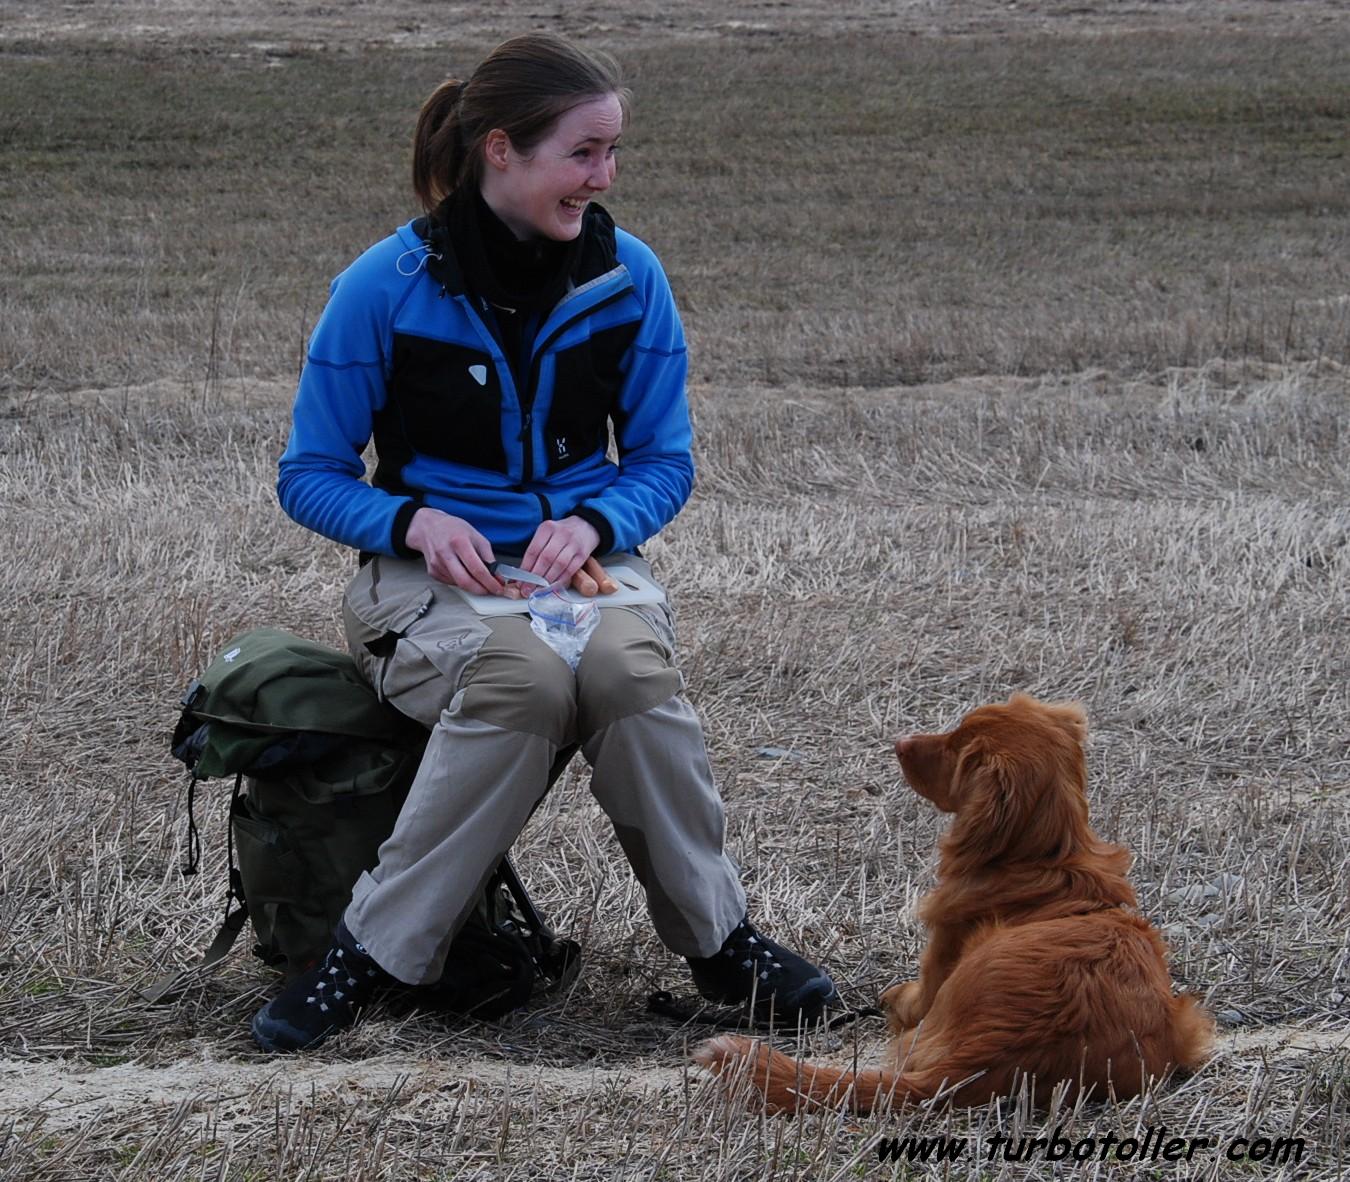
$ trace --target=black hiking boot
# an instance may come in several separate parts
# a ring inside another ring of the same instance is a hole
[[[824,971],[760,933],[744,918],[730,934],[719,951],[709,958],[686,958],[696,986],[705,999],[725,1004],[735,1004],[754,1000],[756,1010],[765,1011],[771,1009],[776,1021],[789,1025],[815,1021],[826,1008],[843,1009],[843,1004],[831,979]]]
[[[307,1049],[317,1045],[331,1034],[350,1027],[377,989],[399,984],[375,962],[340,922],[332,946],[321,963],[297,978],[254,1016],[251,1029],[255,1043],[268,1052],[286,1052]]]

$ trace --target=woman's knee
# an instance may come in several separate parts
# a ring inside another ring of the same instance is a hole
[[[510,616],[491,619],[492,636],[483,644],[466,674],[460,708],[463,714],[505,729],[540,735],[560,747],[575,740],[577,707],[577,683],[570,667],[532,632],[525,618]]]
[[[588,642],[577,669],[578,736],[582,741],[621,718],[646,711],[666,701],[683,689],[683,677],[673,663],[671,649],[642,616],[618,608],[603,613],[601,624]]]

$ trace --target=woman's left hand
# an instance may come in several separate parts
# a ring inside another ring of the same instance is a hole
[[[599,533],[590,523],[579,517],[571,516],[558,520],[545,521],[539,526],[526,551],[521,564],[523,568],[544,577],[551,585],[566,585],[593,552],[600,541]]]

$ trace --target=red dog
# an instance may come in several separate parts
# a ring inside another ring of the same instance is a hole
[[[913,789],[956,819],[940,843],[938,884],[918,909],[930,935],[917,980],[891,987],[881,996],[894,1037],[888,1067],[856,1073],[802,1062],[741,1036],[722,1036],[700,1046],[694,1059],[720,1075],[742,1068],[772,1112],[820,1105],[868,1110],[890,1099],[927,1099],[947,1088],[955,1104],[974,1105],[1013,1091],[1023,1075],[1041,1106],[1063,1080],[1071,1100],[1077,1090],[1126,1098],[1173,1069],[1193,1069],[1205,1059],[1212,1041],[1214,1022],[1190,995],[1173,996],[1161,937],[1135,910],[1136,897],[1126,877],[1131,857],[1124,848],[1102,842],[1090,827],[1085,796],[1085,713],[1075,704],[1044,704],[1018,693],[1007,703],[978,707],[950,733],[906,736],[895,745],[904,775]]]

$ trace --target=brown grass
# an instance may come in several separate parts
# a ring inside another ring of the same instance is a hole
[[[246,1021],[275,981],[242,950],[167,1009],[143,1006],[132,989],[193,958],[213,932],[222,902],[222,792],[203,793],[204,872],[182,880],[183,782],[165,747],[181,687],[238,630],[269,623],[338,644],[337,597],[352,557],[284,520],[271,491],[299,344],[333,269],[406,209],[396,159],[413,105],[445,60],[416,49],[269,57],[225,39],[192,56],[81,33],[0,61],[5,286],[0,291],[0,492],[8,559],[0,572],[0,792],[0,1179],[514,1178],[805,1179],[912,1176],[875,1155],[879,1136],[1007,1133],[1089,1135],[1162,1124],[1182,1135],[1304,1137],[1301,1164],[1197,1162],[1168,1176],[1334,1179],[1346,1170],[1350,823],[1350,390],[1345,351],[1344,192],[1332,182],[1345,139],[1343,29],[1131,33],[1018,26],[1007,35],[807,34],[670,38],[626,33],[640,102],[617,210],[657,244],[678,281],[696,354],[700,481],[694,503],[650,550],[675,595],[686,672],[728,803],[729,840],[766,929],[826,961],[855,1004],[912,970],[922,941],[911,907],[929,884],[940,819],[902,787],[888,741],[1019,688],[1088,705],[1093,816],[1101,833],[1134,849],[1141,904],[1169,936],[1176,982],[1206,995],[1225,1032],[1213,1065],[1138,1101],[1035,1114],[1018,1098],[983,1111],[916,1110],[864,1120],[747,1118],[685,1066],[687,1044],[703,1035],[643,1012],[653,988],[690,992],[684,968],[654,940],[632,877],[575,767],[536,815],[517,852],[544,913],[585,944],[585,971],[571,995],[493,1026],[377,1015],[312,1056],[276,1061],[253,1050]],[[816,1057],[873,1060],[884,1033],[868,1022],[807,1040]],[[969,1158],[956,1167],[912,1166],[923,1177],[1032,1178],[1046,1168]]]

